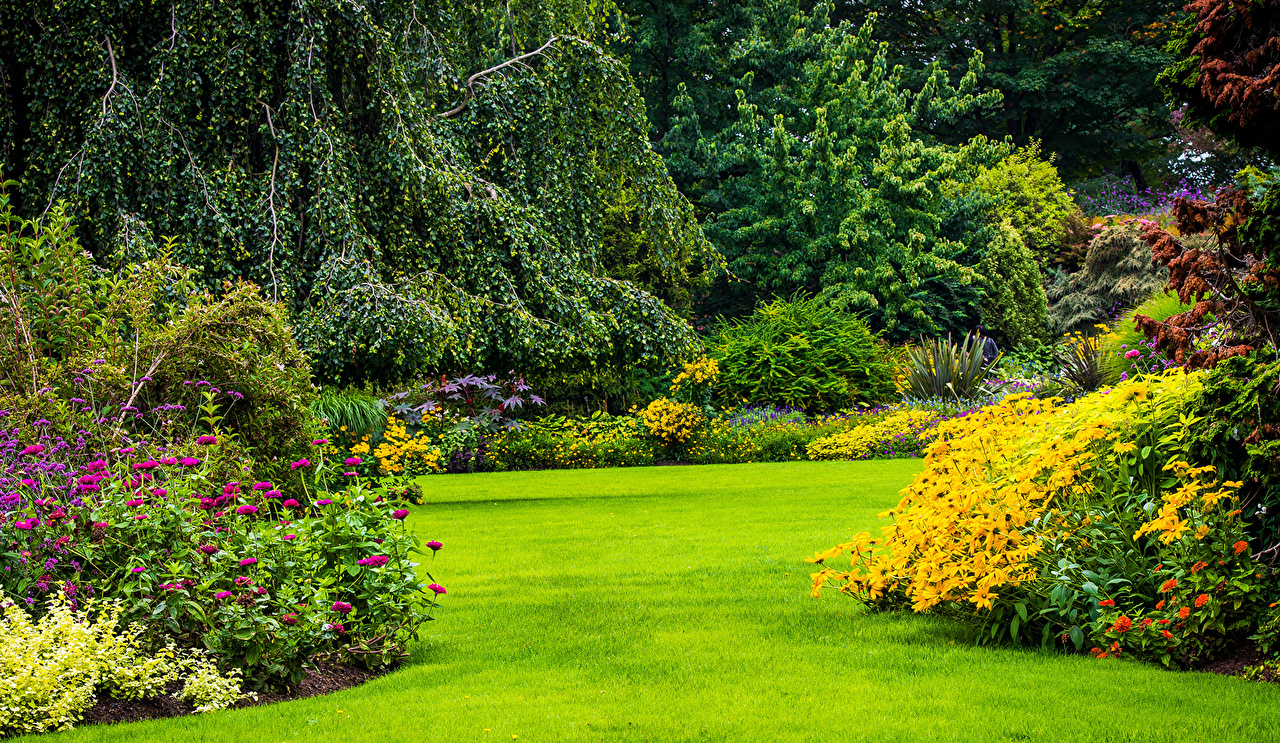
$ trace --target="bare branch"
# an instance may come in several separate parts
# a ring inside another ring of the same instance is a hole
[[[118,73],[117,66],[109,36],[104,36],[112,71],[112,76],[111,83],[102,100],[102,116],[105,120],[107,116],[107,103],[111,95],[114,91],[118,78]]]
[[[462,112],[470,101],[475,98],[474,88],[476,83],[486,76],[492,74],[512,65],[526,66],[523,61],[541,55],[560,37],[552,36],[547,42],[537,49],[514,58],[495,66],[471,75],[467,80],[464,100],[454,108],[441,114],[441,118],[450,118]]]

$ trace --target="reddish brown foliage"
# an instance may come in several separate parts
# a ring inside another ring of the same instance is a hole
[[[1208,106],[1226,114],[1226,122],[1218,122],[1221,127],[1231,130],[1242,143],[1272,147],[1280,140],[1280,0],[1195,0],[1184,7],[1195,16],[1193,56],[1199,57],[1198,94]]]

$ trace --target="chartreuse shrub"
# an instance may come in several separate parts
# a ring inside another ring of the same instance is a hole
[[[144,699],[162,692],[167,682],[186,672],[186,682],[180,696],[192,700],[198,713],[221,709],[249,695],[241,692],[238,668],[221,675],[216,665],[199,652],[176,653],[170,645],[148,653],[141,624],[120,627],[121,603],[92,602],[83,609],[63,591],[49,597],[37,621],[18,603],[0,593],[5,628],[0,634],[0,735],[71,729],[96,702],[98,688],[118,699]]]
[[[1203,658],[1255,621],[1271,592],[1272,570],[1251,562],[1237,495],[1241,483],[1224,480],[1214,467],[1192,464],[1205,374],[1172,372],[1088,395],[1067,406],[1015,395],[968,416],[941,423],[925,458],[925,469],[908,487],[879,539],[863,533],[810,559],[818,564],[847,553],[852,559],[848,570],[823,566],[813,575],[815,596],[828,584],[870,605],[951,615],[975,627],[981,640],[1099,649],[1097,655],[1133,654],[1185,665]]]
[[[721,325],[715,338],[709,342],[708,354],[718,362],[719,374],[715,381],[715,390],[726,400],[794,406],[812,413],[836,411],[860,404],[883,402],[894,394],[894,365],[891,351],[857,314],[846,312],[820,300],[795,297],[760,305],[752,315]]]
[[[981,169],[972,186],[994,202],[993,210],[997,221],[1008,223],[1018,234],[1028,250],[1044,265],[1054,262],[1066,232],[1066,222],[1076,207],[1051,160],[1041,160],[1039,141],[1033,141],[1029,146],[1011,154],[992,167]],[[986,274],[991,281],[998,282],[1006,277]]]
[[[847,431],[816,439],[807,446],[808,458],[814,460],[848,460],[865,459],[877,455],[890,457],[901,456],[919,456],[928,441],[933,437],[933,427],[943,418],[938,413],[930,411],[903,411],[890,414],[880,421],[857,426]]]

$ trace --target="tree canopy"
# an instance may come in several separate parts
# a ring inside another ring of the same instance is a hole
[[[296,333],[322,377],[391,379],[429,367],[532,365],[547,367],[581,358],[643,359],[686,347],[693,338],[686,322],[638,285],[612,276],[600,242],[608,221],[643,234],[646,272],[684,282],[693,266],[715,266],[716,258],[650,142],[643,102],[623,65],[604,49],[611,4],[575,0],[508,2],[389,0],[363,4],[343,0],[119,2],[23,0],[0,7],[0,150],[5,176],[21,180],[21,210],[37,216],[64,199],[80,225],[81,242],[102,264],[123,265],[154,255],[160,236],[178,237],[176,255],[207,287],[246,277],[292,309]]]

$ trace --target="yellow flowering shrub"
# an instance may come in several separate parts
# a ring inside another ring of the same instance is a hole
[[[645,432],[640,420],[634,416],[612,416],[598,411],[588,418],[568,418],[554,414],[525,424],[521,428],[500,433],[491,438],[486,458],[489,466],[496,470],[561,468],[570,469],[622,466],[640,466],[652,464],[654,460],[652,446],[642,438]]]
[[[1088,395],[1067,406],[1017,395],[971,414],[941,423],[926,453],[924,469],[904,491],[902,501],[886,514],[893,519],[876,539],[866,532],[808,559],[822,567],[812,575],[815,597],[828,585],[870,604],[949,613],[976,621],[992,637],[1020,638],[1035,626],[1043,644],[1060,633],[1080,646],[1098,609],[1099,593],[1116,584],[1155,603],[1151,572],[1164,561],[1185,562],[1187,553],[1163,548],[1178,539],[1214,541],[1233,533],[1228,517],[1208,513],[1232,498],[1236,483],[1216,483],[1211,468],[1194,468],[1185,462],[1198,418],[1189,412],[1203,390],[1203,374],[1176,371]],[[824,563],[846,553],[851,559],[847,571]],[[1152,548],[1129,546],[1148,534],[1156,542]]]
[[[439,473],[444,470],[445,455],[427,432],[409,434],[405,423],[396,417],[389,417],[382,435],[383,440],[373,447],[372,454],[378,461],[382,472],[389,475],[413,475]],[[351,450],[356,455],[369,450],[368,435]]]
[[[673,394],[677,394],[688,389],[710,384],[718,378],[720,371],[718,362],[714,359],[706,356],[701,356],[694,360],[684,364],[681,371],[673,379],[670,390]]]
[[[659,398],[651,403],[640,413],[640,417],[647,431],[667,447],[671,447],[683,444],[689,440],[703,423],[704,419],[697,406],[689,403],[676,402],[667,398]]]
[[[913,454],[919,450],[922,443],[932,439],[935,434],[931,427],[942,417],[933,411],[913,410],[892,413],[879,421],[854,427],[849,430],[820,438],[807,445],[808,458],[812,460],[856,460],[887,452],[886,447],[902,454]]]

